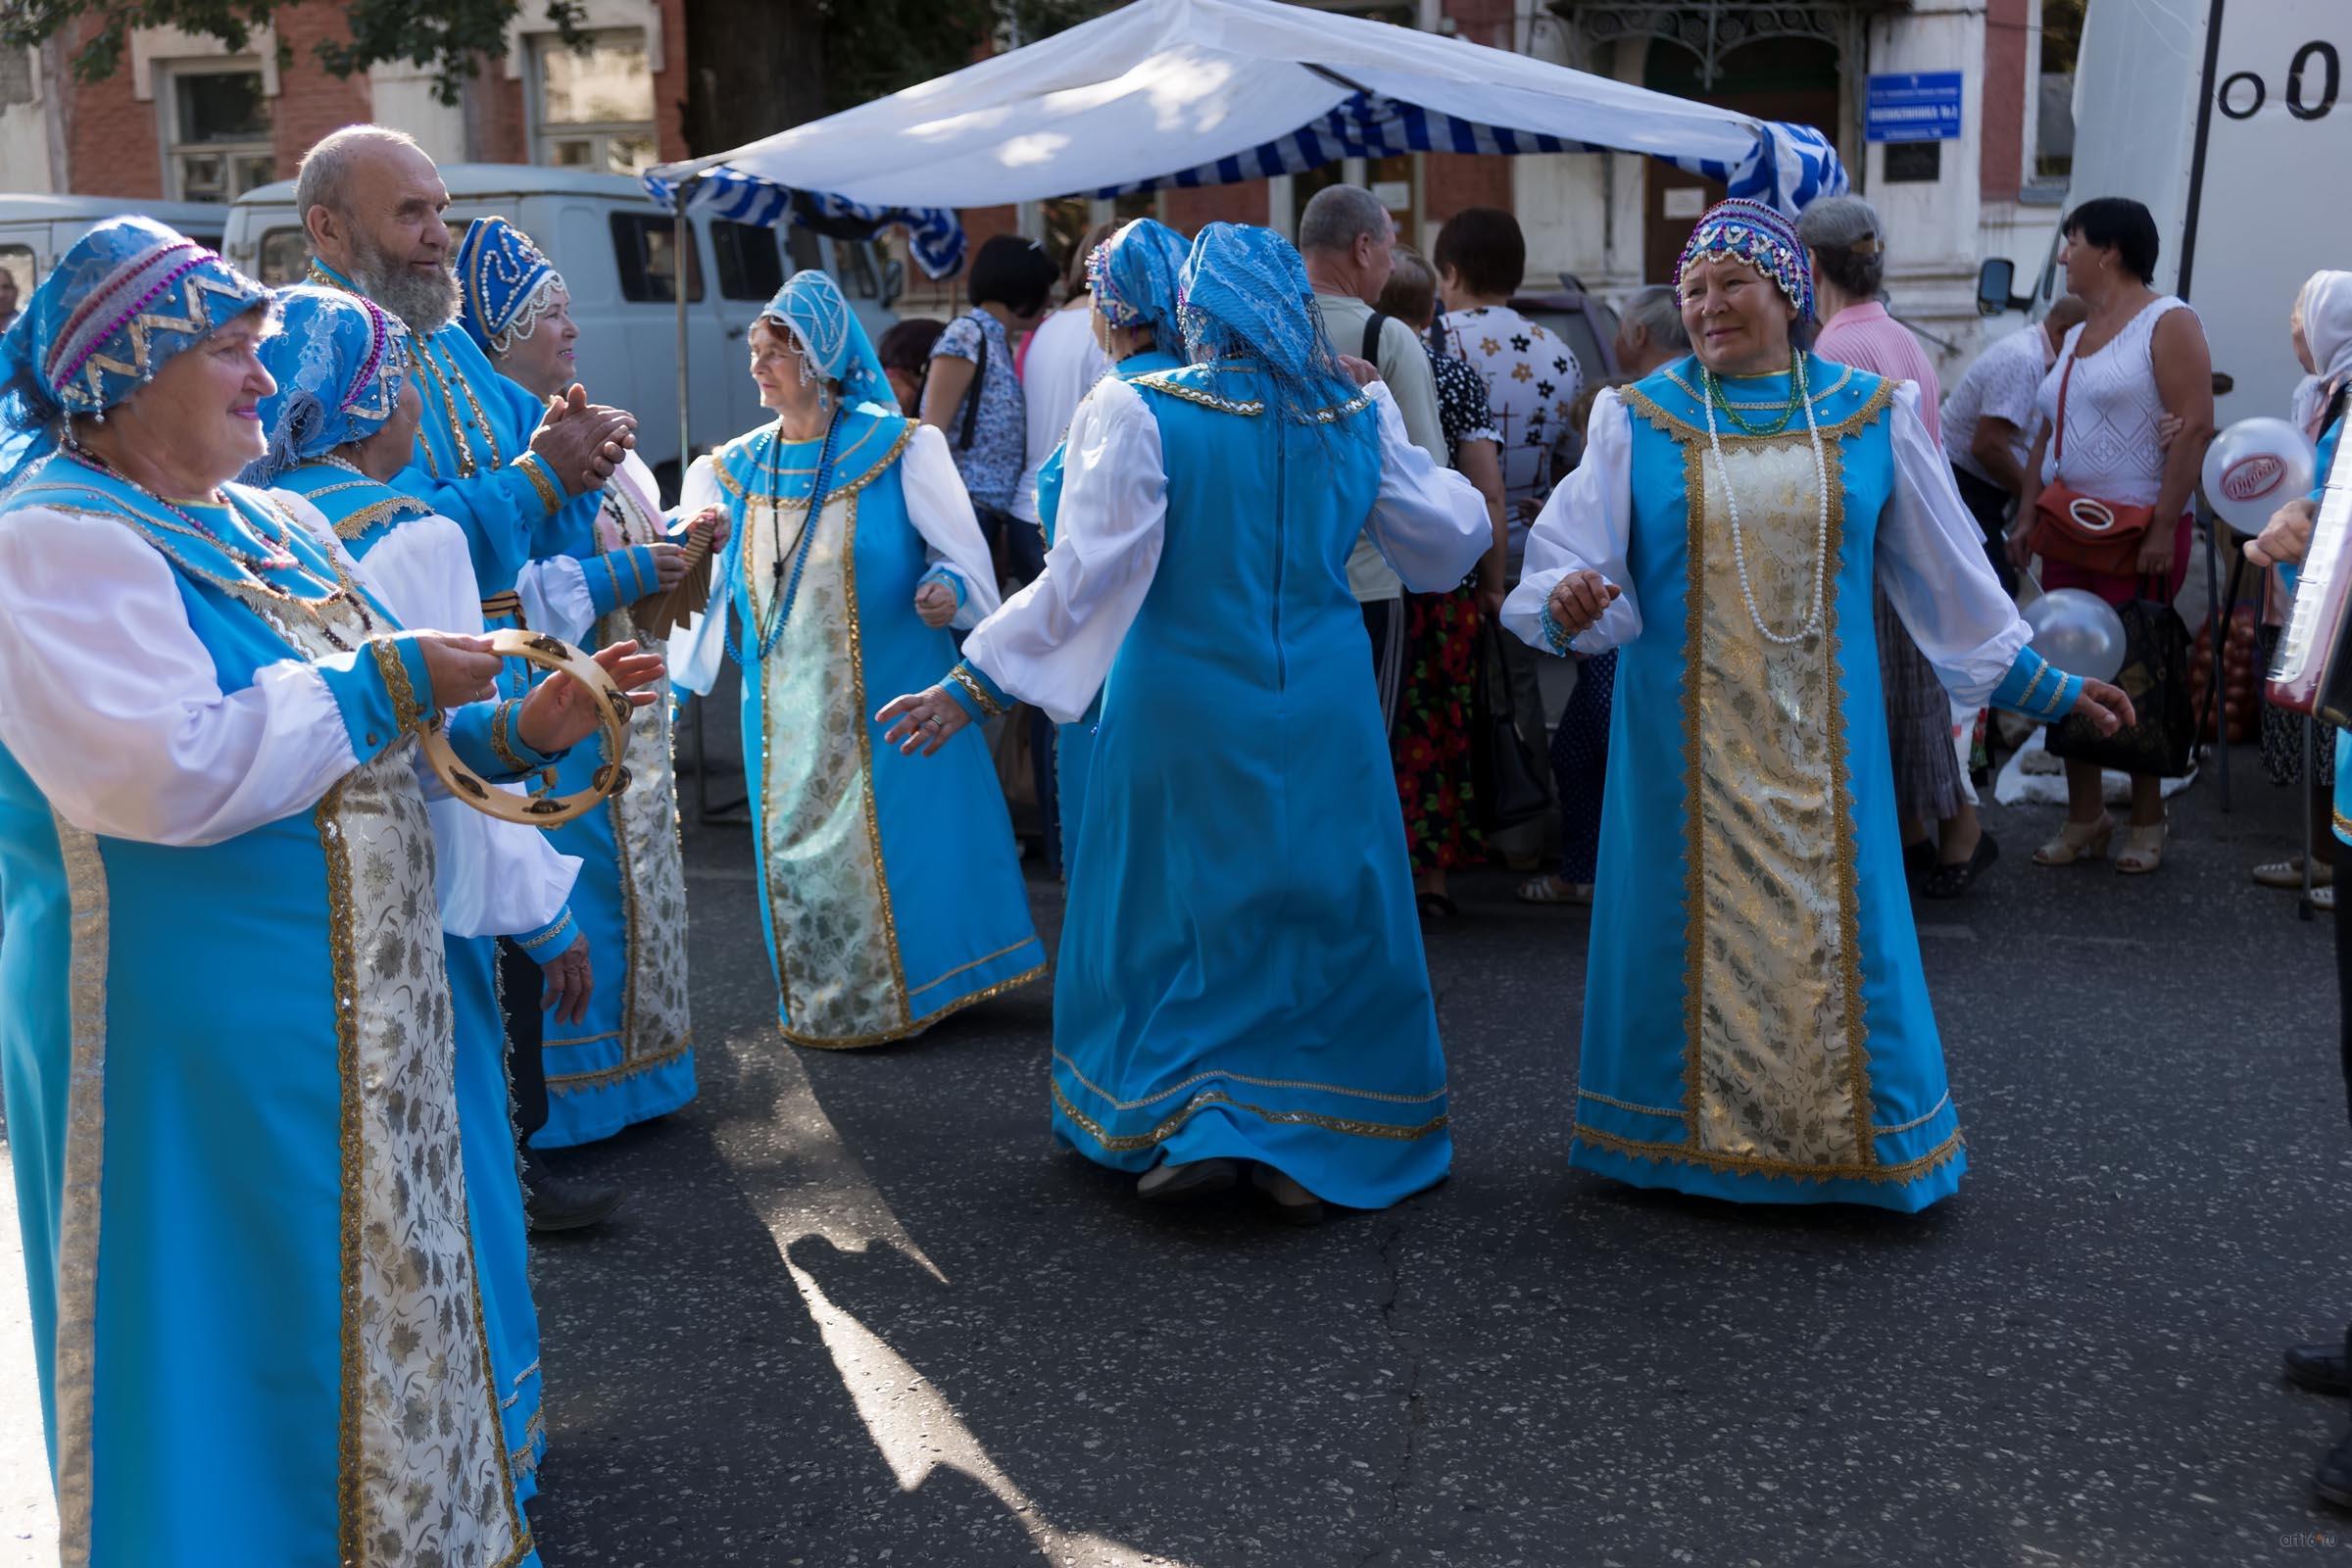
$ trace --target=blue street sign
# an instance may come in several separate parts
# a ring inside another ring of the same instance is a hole
[[[1957,139],[1961,136],[1962,75],[1960,72],[1875,75],[1869,76],[1866,103],[1866,140],[1870,142],[1902,142]]]

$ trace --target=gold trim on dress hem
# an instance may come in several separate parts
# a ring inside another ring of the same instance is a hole
[[[1239,1101],[1219,1089],[1200,1093],[1146,1134],[1112,1135],[1072,1103],[1057,1083],[1048,1080],[1054,1103],[1069,1119],[1109,1152],[1130,1152],[1158,1146],[1176,1133],[1198,1112],[1222,1104],[1252,1115],[1272,1125],[1303,1125],[1353,1136],[1402,1142],[1414,1141],[1445,1129],[1449,1123],[1449,1113],[1442,1113],[1417,1128],[1330,1116],[1308,1111],[1279,1110]]]
[[[1406,1095],[1303,1081],[1278,1080],[1214,1070],[1199,1073],[1165,1090],[1138,1100],[1122,1101],[1086,1077],[1073,1059],[1059,1050],[1053,1050],[1051,1058],[1068,1068],[1071,1075],[1087,1090],[1108,1102],[1113,1109],[1122,1111],[1142,1108],[1203,1083],[1220,1080],[1265,1089],[1305,1091],[1341,1095],[1396,1104],[1423,1104],[1446,1097],[1450,1090],[1444,1084],[1428,1094]]]
[[[907,994],[909,999],[935,988],[959,975],[1031,946],[1042,946],[1041,939],[1034,935],[1028,938],[950,970],[923,985],[910,988]]]
[[[1783,1176],[1813,1180],[1849,1179],[1895,1185],[1906,1184],[1948,1162],[1964,1149],[1965,1139],[1957,1127],[1945,1142],[1919,1158],[1892,1165],[1811,1164],[1771,1158],[1719,1152],[1686,1145],[1633,1140],[1578,1124],[1572,1136],[1607,1152],[1663,1162],[1676,1162],[1738,1174]]]
[[[864,1035],[832,1039],[819,1039],[801,1035],[779,1023],[777,1032],[791,1044],[815,1050],[850,1050],[897,1042],[919,1034],[960,1010],[1025,986],[1047,974],[1051,964],[1041,963],[1027,971],[980,991],[969,994],[901,1027]]]
[[[1640,1105],[1619,1100],[1580,1087],[1573,1092],[1581,1100],[1590,1100],[1624,1111],[1660,1118],[1680,1120],[1686,1119],[1686,1112],[1680,1109],[1667,1109]]]
[[[545,1080],[551,1090],[561,1087],[577,1092],[608,1087],[676,1060],[690,1054],[693,1043],[690,1035],[680,1040],[672,1049],[659,1054],[622,1062],[611,1068],[565,1075],[550,1075]]]

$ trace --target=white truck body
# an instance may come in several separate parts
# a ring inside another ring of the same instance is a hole
[[[0,194],[0,268],[15,277],[22,296],[27,296],[66,251],[94,225],[113,217],[145,216],[167,224],[217,250],[220,245],[228,210],[220,204],[150,201],[50,194]]]

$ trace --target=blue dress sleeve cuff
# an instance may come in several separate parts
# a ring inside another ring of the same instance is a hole
[[[918,580],[918,590],[926,584],[939,583],[949,586],[955,597],[956,611],[961,612],[967,597],[966,586],[960,572],[944,564],[934,564]]]
[[[581,560],[587,589],[600,618],[624,604],[634,603],[660,590],[660,579],[652,546],[635,546]]]
[[[431,683],[421,645],[412,633],[399,633],[370,640],[356,651],[314,662],[313,666],[336,702],[354,755],[363,764],[380,756],[405,736],[422,732],[436,716],[431,705]]]
[[[2022,650],[1990,699],[1993,706],[2047,723],[2056,721],[2072,711],[2080,698],[2084,684],[2082,678],[2060,671],[2030,646]]]
[[[479,777],[501,783],[522,780],[557,764],[567,752],[541,753],[522,741],[517,720],[521,699],[468,705],[452,712],[447,728],[449,743],[463,764]]]
[[[963,662],[951,670],[943,686],[975,722],[999,716],[1009,710],[1016,701],[975,665]]]
[[[576,939],[577,928],[572,911],[567,903],[550,922],[534,931],[516,935],[513,940],[537,962],[543,965],[552,961],[571,947]]]

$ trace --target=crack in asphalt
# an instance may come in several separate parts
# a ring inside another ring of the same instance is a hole
[[[1398,1327],[1402,1282],[1401,1256],[1405,1223],[1402,1213],[1393,1212],[1380,1218],[1377,1248],[1383,1275],[1377,1303],[1384,1333],[1407,1363],[1404,1402],[1406,1417],[1403,1448],[1388,1483],[1387,1495],[1371,1548],[1359,1558],[1353,1568],[1367,1568],[1394,1553],[1388,1536],[1401,1513],[1402,1497],[1418,1457],[1419,1437],[1426,1422],[1426,1409],[1421,1388],[1425,1357],[1413,1347]]]

